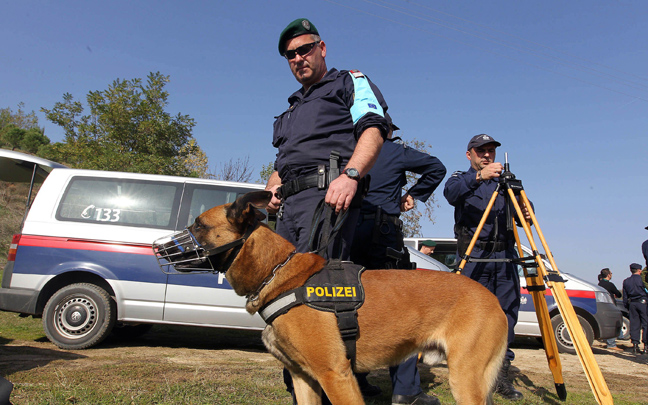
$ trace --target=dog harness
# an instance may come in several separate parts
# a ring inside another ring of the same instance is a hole
[[[361,307],[364,302],[364,291],[361,281],[361,274],[366,268],[355,264],[337,259],[327,261],[323,269],[309,278],[304,285],[295,289],[285,292],[262,307],[259,311],[260,315],[269,326],[275,318],[286,313],[295,306],[304,304],[317,310],[335,313],[340,331],[347,353],[347,357],[351,362],[352,368],[355,368],[356,347],[355,343],[359,329],[357,319],[357,309]]]

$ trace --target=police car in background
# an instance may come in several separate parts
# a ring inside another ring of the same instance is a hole
[[[56,345],[65,349],[84,349],[100,343],[112,332],[124,337],[144,334],[152,324],[163,324],[261,330],[266,326],[259,315],[250,316],[245,309],[245,298],[236,295],[222,274],[204,273],[166,274],[161,271],[152,250],[152,241],[189,226],[199,214],[212,207],[231,202],[246,192],[263,189],[264,185],[157,175],[70,169],[59,164],[16,152],[0,149],[0,180],[14,182],[42,183],[20,230],[12,239],[0,289],[0,310],[41,317],[46,335]],[[412,259],[419,263],[419,268],[449,271],[447,267],[435,260],[423,256]]]
[[[572,275],[560,272],[565,282],[565,288],[590,346],[594,339],[607,339],[618,336],[622,326],[622,315],[607,291],[600,287]],[[518,322],[514,330],[517,336],[541,337],[541,333],[531,295],[526,288],[526,281],[522,267],[518,265],[521,289],[521,303]],[[434,240],[436,244],[435,251],[431,255],[451,269],[456,269],[459,263],[456,251],[457,247],[456,238],[406,238],[405,243],[411,248],[417,248],[420,240]],[[546,289],[546,299],[551,320],[559,351],[565,353],[576,353],[570,336],[550,290]],[[531,256],[531,251],[528,247],[522,246],[527,256]],[[543,261],[548,270],[553,269],[548,260]]]

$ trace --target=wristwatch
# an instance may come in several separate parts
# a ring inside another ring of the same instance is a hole
[[[344,174],[351,179],[358,181],[359,181],[360,177],[360,175],[357,169],[353,168],[347,168],[343,171],[343,175]]]

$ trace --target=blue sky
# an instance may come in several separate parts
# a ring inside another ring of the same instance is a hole
[[[116,79],[143,78],[155,70],[171,77],[169,112],[187,114],[197,120],[194,136],[209,158],[211,165],[248,156],[256,174],[275,157],[271,142],[273,117],[286,110],[288,96],[299,87],[277,50],[278,34],[291,20],[305,16],[313,21],[327,45],[328,67],[362,70],[379,86],[403,138],[426,140],[450,172],[469,168],[464,149],[470,136],[486,132],[501,142],[497,160],[502,161],[507,151],[511,167],[534,202],[541,227],[560,269],[594,282],[601,267],[611,267],[617,287],[629,274],[628,265],[633,262],[644,263],[639,245],[647,238],[646,143],[648,119],[648,3],[638,0],[588,0],[525,2],[509,0],[477,1],[331,0],[160,1],[93,1],[5,1],[0,18],[0,36],[4,38],[0,66],[0,108],[15,108],[23,101],[27,111],[35,110],[47,136],[54,142],[62,140],[63,130],[46,121],[39,108],[51,108],[67,91],[82,102],[89,91],[104,90]],[[424,223],[424,236],[452,236],[453,211],[438,190],[436,224]]]

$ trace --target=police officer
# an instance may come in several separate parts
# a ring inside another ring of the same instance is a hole
[[[455,236],[457,241],[459,258],[464,255],[477,227],[498,184],[498,178],[503,170],[503,164],[495,162],[496,148],[501,144],[487,134],[473,136],[468,144],[466,155],[472,166],[466,171],[454,172],[445,184],[444,195],[450,204],[455,207]],[[519,278],[516,266],[510,262],[468,262],[463,270],[463,274],[479,282],[496,295],[508,320],[508,345],[512,343],[515,337],[514,328],[517,322],[520,303],[520,291]],[[515,242],[513,232],[507,229],[506,201],[503,188],[494,204],[479,236],[476,244],[471,253],[471,257],[495,259],[510,259],[518,257],[514,246]],[[522,398],[522,393],[515,389],[508,376],[510,365],[515,356],[511,349],[507,347],[506,357],[499,374],[496,391],[509,400],[517,400]],[[520,205],[527,219],[530,219],[526,206]]]
[[[337,214],[345,212],[347,216],[335,240],[324,254],[331,258],[349,259],[349,252],[359,212],[358,190],[362,189],[361,180],[371,168],[390,129],[390,122],[385,116],[387,105],[377,87],[361,72],[327,69],[325,60],[327,48],[317,29],[308,19],[300,18],[290,23],[281,33],[278,46],[279,54],[285,57],[292,72],[301,87],[288,98],[289,108],[275,119],[272,145],[278,149],[273,172],[266,187],[274,195],[267,208],[268,212],[277,212],[276,232],[295,245],[298,252],[308,252],[312,221],[319,202],[323,200],[335,212],[330,218],[331,222],[337,221]],[[360,375],[359,382],[363,395],[372,396],[380,393],[380,388],[369,385]],[[328,236],[315,234],[312,246],[318,245],[317,241]],[[289,376],[284,372],[289,391],[293,388]],[[328,228],[320,223],[313,226],[316,231]],[[320,215],[328,221],[328,215]]]
[[[622,289],[623,293],[623,302],[626,309],[628,308],[630,324],[630,335],[633,346],[633,353],[638,354],[642,353],[639,347],[640,336],[643,331],[644,354],[648,354],[648,317],[647,310],[648,296],[640,275],[642,268],[638,263],[631,263],[630,268],[632,275],[624,280]]]
[[[642,272],[641,275],[645,287],[648,288],[648,240],[647,240],[643,242],[642,247],[642,251],[645,261],[646,266]],[[646,230],[648,230],[648,227],[645,227]]]
[[[391,138],[386,140],[376,161],[369,174],[371,179],[369,190],[363,201],[351,251],[351,258],[354,263],[360,264],[369,269],[411,269],[412,265],[409,259],[409,253],[403,242],[402,222],[399,218],[401,212],[408,211],[414,207],[414,198],[425,203],[441,182],[446,174],[445,166],[435,157],[395,142]],[[414,356],[397,366],[389,367],[392,383],[392,404],[440,404],[439,400],[422,392],[417,365],[418,356]],[[421,175],[416,184],[403,195],[402,190],[407,183],[406,172],[413,172]]]
[[[419,242],[419,251],[423,254],[430,256],[434,251],[436,246],[436,242],[432,240],[424,240]]]
[[[281,209],[276,231],[296,246],[299,253],[308,251],[309,233],[313,216],[318,202],[322,199],[338,213],[349,208],[359,186],[359,182],[368,172],[378,155],[384,139],[389,131],[390,122],[385,117],[387,106],[379,90],[368,78],[358,71],[339,71],[333,68],[328,71],[325,60],[327,49],[316,28],[308,19],[301,18],[290,23],[281,33],[279,43],[279,53],[286,58],[293,75],[302,87],[288,98],[289,108],[277,118],[274,124],[273,144],[277,149],[275,169],[265,189],[276,192],[268,207],[271,212]],[[341,232],[341,244],[329,256],[347,259],[359,209],[352,209]]]

